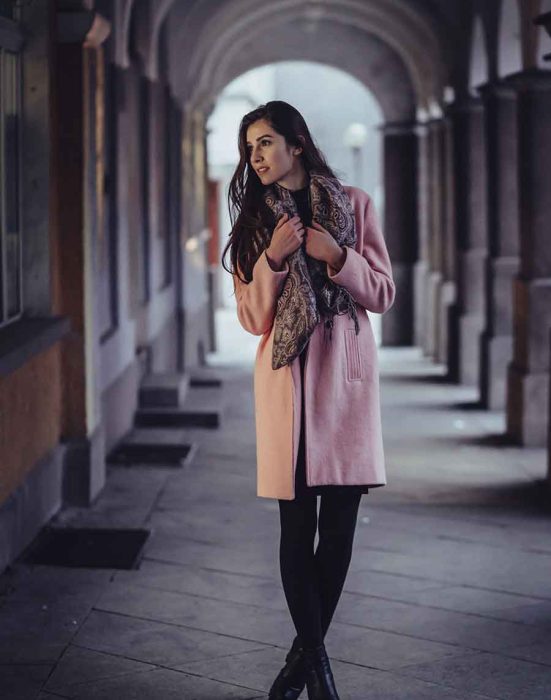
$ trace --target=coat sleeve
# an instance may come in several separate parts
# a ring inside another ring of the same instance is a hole
[[[393,280],[390,260],[384,239],[373,204],[371,197],[367,196],[361,231],[357,231],[360,244],[360,252],[349,246],[342,246],[346,251],[345,261],[341,269],[337,272],[327,263],[327,272],[329,279],[347,289],[358,303],[369,311],[376,313],[383,313],[391,307],[394,301],[395,293],[395,285]]]
[[[271,267],[264,250],[253,267],[251,283],[243,283],[236,274],[233,274],[234,287],[237,303],[237,313],[239,321],[244,329],[254,335],[261,335],[269,331],[273,323],[277,299],[281,292],[286,278],[289,272],[289,266],[286,260],[284,270],[276,271]]]

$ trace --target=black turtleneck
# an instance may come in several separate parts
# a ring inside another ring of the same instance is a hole
[[[311,226],[312,220],[312,214],[309,203],[309,185],[297,190],[289,190],[295,202],[298,214],[299,215],[304,226]]]

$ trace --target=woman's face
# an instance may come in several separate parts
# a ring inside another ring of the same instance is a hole
[[[299,154],[303,150],[299,147],[293,147],[288,145],[284,137],[273,129],[266,120],[261,119],[248,126],[246,137],[249,161],[263,185],[268,185],[274,182],[284,180],[301,169],[301,164]]]

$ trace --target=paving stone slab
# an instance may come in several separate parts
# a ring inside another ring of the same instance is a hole
[[[392,673],[373,670],[354,664],[346,663],[331,659],[331,665],[340,700],[468,700],[483,697],[461,692],[453,688],[412,679],[405,682],[403,678]],[[267,692],[280,669],[284,664],[284,652],[280,650],[276,653],[272,650],[263,650],[224,658],[214,667],[202,661],[184,665],[182,670],[203,675],[230,683],[242,682],[262,688]]]
[[[544,598],[549,597],[549,564],[546,559],[538,557],[510,556],[508,560],[495,565],[488,563],[494,559],[493,552],[490,559],[486,558],[477,565],[473,559],[468,568],[462,568],[457,561],[441,561],[435,558],[392,552],[381,551],[371,548],[366,552],[363,569],[367,568],[368,561],[370,570],[415,577],[430,576],[431,580],[447,583],[475,586],[495,590],[502,593],[509,593]],[[530,576],[526,576],[526,570],[530,570]],[[361,561],[360,557],[356,557],[356,562]]]
[[[529,624],[547,628],[551,632],[551,601],[534,601],[529,604],[519,605],[502,609],[490,609],[487,615],[498,616],[504,619],[523,624]]]
[[[144,587],[178,593],[186,593],[279,610],[288,610],[281,583],[268,578],[246,574],[227,573],[194,566],[176,565],[153,561],[144,561],[138,571],[117,571],[114,576],[114,581],[125,582]]]
[[[378,535],[383,532],[400,534],[413,533],[430,537],[449,538],[480,543],[492,544],[509,548],[543,548],[550,551],[551,520],[547,513],[523,513],[521,509],[492,508],[486,504],[481,508],[477,508],[473,505],[467,510],[441,505],[437,502],[430,505],[424,504],[420,507],[413,504],[402,504],[398,507],[388,505],[382,506],[379,500],[372,499],[362,508],[361,515],[366,514],[369,519],[369,528]]]
[[[473,653],[401,669],[401,674],[454,687],[460,690],[479,693],[504,700],[547,700],[551,695],[551,667],[490,653]]]
[[[530,643],[545,640],[549,633],[544,627],[493,619],[476,615],[414,605],[345,593],[341,598],[333,619],[341,622],[394,632],[414,637],[456,645],[462,647],[490,651],[499,649],[515,643]]]
[[[110,579],[112,570],[89,568],[72,568],[42,565],[29,565],[21,563],[16,563],[0,577],[2,601],[35,601],[39,598],[43,604],[49,605],[59,602],[65,605],[82,602],[93,602]]]
[[[325,640],[326,647],[331,658],[374,669],[383,670],[390,670],[418,662],[427,661],[464,653],[464,651],[456,646],[392,633],[383,631],[342,624],[338,622],[332,622]]]
[[[288,612],[217,600],[184,594],[148,589],[114,582],[105,592],[95,608],[99,610],[161,622],[169,622],[186,627],[267,644],[285,645],[291,641],[294,635],[291,618]]]
[[[9,664],[0,663],[0,697],[6,700],[28,700],[35,697],[42,687],[50,672],[53,666],[51,663],[44,663],[28,664],[24,663],[11,665]]]
[[[43,690],[63,695],[65,687],[74,684],[112,678],[137,672],[153,670],[156,666],[119,655],[115,655],[81,647],[74,644],[70,644],[58,662],[53,672],[44,685]]]
[[[67,608],[63,605],[43,606],[41,600],[7,601],[0,609],[0,662],[8,664],[23,663],[42,663],[55,662],[89,613],[91,605],[85,604]]]
[[[417,597],[430,596],[438,591],[448,588],[447,584],[424,577],[405,576],[361,568],[348,573],[344,588],[346,592],[378,596],[385,598],[417,602]]]
[[[73,640],[74,644],[93,650],[151,664],[168,667],[175,667],[185,662],[218,658],[230,654],[258,649],[264,645],[231,635],[230,630],[225,633],[214,633],[178,624],[176,620],[164,623],[152,620],[100,611],[96,610],[92,612]]]
[[[434,607],[453,611],[484,615],[493,618],[525,622],[515,610],[525,604],[529,607],[548,604],[535,598],[515,594],[511,594],[468,586],[451,586],[428,582],[409,577],[394,577],[369,571],[361,571],[349,576],[345,585],[345,592],[364,594],[423,606]],[[393,578],[399,578],[397,583]],[[379,575],[383,581],[378,580]]]
[[[63,696],[77,700],[155,700],[215,700],[251,700],[262,697],[258,689],[254,689],[222,683],[180,672],[164,669],[156,669],[148,671],[127,674],[111,678],[72,684],[64,687]]]
[[[518,659],[531,661],[537,663],[551,666],[551,637],[547,640],[541,641],[534,644],[522,645],[515,645],[509,646],[501,651],[501,654],[507,656]]]
[[[240,550],[227,548],[214,543],[197,542],[192,540],[187,540],[183,537],[168,537],[166,533],[152,532],[145,548],[144,559],[148,559],[200,566],[230,573],[239,573],[243,571],[253,575],[276,577],[279,570],[278,553],[274,543],[274,549],[271,553],[264,547],[260,541],[250,541],[243,544],[244,549]]]

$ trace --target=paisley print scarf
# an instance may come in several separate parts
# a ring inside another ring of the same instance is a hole
[[[304,249],[303,245],[287,257],[289,269],[282,291],[278,299],[274,322],[274,337],[272,359],[272,369],[277,369],[292,362],[304,349],[316,325],[323,319],[325,328],[324,338],[332,339],[333,315],[348,313],[355,323],[355,332],[360,333],[354,298],[345,288],[331,281],[327,275],[326,263],[309,256]],[[339,245],[355,246],[356,238],[354,212],[350,199],[337,179],[311,172],[310,176],[309,189],[312,211],[312,221],[317,221],[333,236]],[[286,212],[291,218],[297,214],[296,204],[289,190],[275,182],[267,187],[264,193],[264,201],[274,214],[276,222]]]

